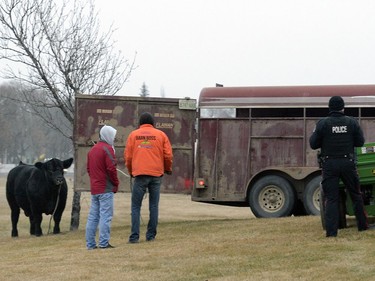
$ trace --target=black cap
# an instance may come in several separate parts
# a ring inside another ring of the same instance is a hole
[[[330,98],[329,103],[329,110],[332,111],[342,111],[340,110],[344,109],[344,101],[341,96],[334,96]]]
[[[140,117],[139,121],[139,125],[149,124],[154,126],[154,120],[153,116],[149,113],[147,112],[145,112],[141,114]]]

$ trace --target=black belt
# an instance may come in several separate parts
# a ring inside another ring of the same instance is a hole
[[[346,158],[353,158],[353,155],[351,154],[346,154],[344,155],[330,155],[322,156],[323,159],[331,159]]]

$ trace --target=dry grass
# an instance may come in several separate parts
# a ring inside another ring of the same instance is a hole
[[[0,214],[1,280],[172,280],[337,280],[373,280],[375,273],[375,249],[374,244],[375,232],[370,231],[358,233],[353,226],[340,231],[338,238],[326,239],[322,230],[319,217],[295,217],[275,219],[255,219],[247,208],[226,207],[192,202],[188,195],[162,195],[161,202],[159,233],[155,242],[148,243],[143,240],[138,244],[131,245],[126,244],[130,230],[130,201],[129,194],[117,194],[111,238],[111,242],[117,248],[106,250],[95,250],[89,251],[85,249],[84,230],[90,198],[89,194],[83,194],[81,202],[81,218],[80,231],[69,232],[71,204],[70,198],[62,223],[62,235],[48,235],[38,238],[28,236],[28,219],[22,215],[20,219],[19,238],[13,240],[10,236],[10,212],[5,198],[4,179],[0,179]],[[147,219],[147,200],[142,213],[143,223],[141,231],[144,236]],[[43,229],[46,234],[49,217],[45,217]]]

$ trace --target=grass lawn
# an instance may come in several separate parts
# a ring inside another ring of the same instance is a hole
[[[142,211],[141,244],[126,244],[130,233],[130,195],[122,193],[115,195],[115,213],[112,226],[111,242],[116,248],[112,249],[87,251],[85,247],[84,230],[90,199],[88,192],[81,195],[81,213],[80,230],[69,232],[72,190],[71,190],[61,227],[63,233],[59,235],[47,235],[50,216],[44,216],[43,229],[45,235],[41,237],[31,237],[28,233],[28,219],[21,213],[19,225],[19,238],[11,238],[10,211],[5,198],[5,180],[0,177],[0,214],[1,280],[174,280],[374,280],[375,272],[375,231],[357,232],[352,217],[348,221],[350,227],[339,231],[338,238],[326,238],[320,222],[320,218],[311,216],[270,219],[256,219],[247,208],[230,207],[192,202],[188,195],[161,194],[160,219],[157,238],[155,242],[145,242],[144,236],[148,218],[148,206],[146,197]]]

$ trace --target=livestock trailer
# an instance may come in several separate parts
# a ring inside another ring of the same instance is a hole
[[[198,102],[197,131],[197,146],[192,201],[238,206],[249,206],[256,217],[277,217],[308,214],[320,215],[319,203],[321,174],[317,160],[317,152],[310,148],[309,139],[318,120],[328,115],[328,102],[331,96],[341,95],[345,102],[345,114],[357,118],[362,128],[367,142],[375,142],[375,85],[343,85],[337,86],[227,87],[202,88]]]

